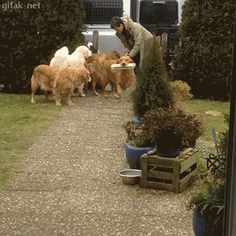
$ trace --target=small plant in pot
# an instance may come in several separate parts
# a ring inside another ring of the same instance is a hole
[[[144,124],[144,133],[150,137],[152,137],[155,143],[156,149],[157,154],[161,156],[168,157],[176,157],[179,153],[181,149],[189,147],[194,147],[197,139],[202,133],[203,129],[202,123],[200,119],[197,115],[186,112],[184,110],[177,108],[158,108],[160,109],[150,111],[145,114],[143,118]]]
[[[210,173],[204,180],[202,184],[199,185],[199,190],[197,190],[191,198],[189,206],[193,211],[193,227],[195,236],[221,236],[222,234],[223,223],[224,201],[224,191],[225,183],[223,179],[219,179],[215,177]]]
[[[154,148],[154,143],[152,137],[148,136],[148,134],[144,133],[143,128],[144,128],[143,124],[138,125],[138,126],[131,121],[128,121],[124,126],[125,129],[127,134],[127,139],[125,145],[124,144],[125,149],[125,153],[128,164],[129,164],[130,168],[135,169],[139,169],[139,161],[141,156]]]
[[[223,223],[224,205],[224,196],[225,182],[226,156],[228,136],[228,131],[220,133],[217,142],[218,140],[217,155],[210,154],[207,161],[208,174],[201,181],[198,187],[198,190],[194,192],[190,199],[190,208],[193,209],[193,227],[195,236],[221,236],[222,234]],[[226,123],[227,121],[227,115],[226,117]],[[208,162],[209,160],[210,164]]]

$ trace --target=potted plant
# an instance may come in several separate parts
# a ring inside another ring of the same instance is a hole
[[[223,223],[224,205],[224,198],[225,178],[226,156],[228,135],[228,131],[220,133],[218,138],[217,153],[216,155],[210,154],[207,160],[207,167],[209,172],[206,176],[201,182],[199,186],[197,191],[191,196],[189,206],[193,211],[193,227],[195,236],[221,236],[222,234]],[[225,117],[226,123],[228,119],[228,116]]]
[[[181,109],[177,108],[161,108],[149,111],[145,114],[143,118],[144,124],[144,134],[152,138],[155,144],[157,154],[164,157],[176,157],[179,153],[181,149],[188,147],[194,147],[197,139],[202,133],[203,129],[202,123],[200,119],[197,115],[189,113]]]
[[[193,210],[193,219],[192,217],[193,225],[193,229],[196,236],[221,236],[222,234],[223,223],[224,201],[224,185],[225,183],[223,179],[219,179],[209,174],[207,178],[203,181],[205,182],[199,186],[199,190],[195,192],[195,194],[191,198],[189,207]]]
[[[196,119],[194,115],[186,115],[185,113],[175,109],[175,104],[179,104],[184,101],[191,98],[190,89],[188,85],[179,81],[175,82],[170,82],[168,76],[165,65],[162,58],[162,52],[159,37],[154,37],[152,49],[148,55],[143,60],[142,66],[138,72],[137,77],[136,89],[133,94],[133,106],[135,117],[132,122],[128,122],[126,126],[126,131],[128,135],[127,141],[125,145],[125,151],[128,162],[132,167],[139,166],[139,159],[141,155],[152,149],[156,146],[158,146],[159,153],[163,156],[177,156],[182,144],[185,143],[185,146],[194,146],[196,140],[201,133],[201,123]],[[163,116],[167,117],[168,113],[170,117],[166,120]],[[131,160],[135,160],[135,164],[131,164]],[[188,124],[190,130],[183,124]],[[155,113],[156,113],[156,117],[150,117]],[[171,117],[168,124],[165,122]],[[158,124],[159,119],[162,124]]]
[[[127,139],[124,145],[126,159],[131,169],[139,169],[139,161],[141,156],[151,150],[154,149],[154,143],[151,137],[150,137],[146,134],[144,134],[143,127],[144,129],[143,123],[138,125],[132,121],[128,121],[124,126],[125,130],[127,134]]]
[[[170,84],[165,66],[162,57],[162,52],[160,42],[160,37],[153,37],[152,50],[149,51],[149,54],[144,57],[141,68],[138,70],[136,78],[136,87],[133,93],[133,107],[135,118],[131,121],[127,122],[125,129],[127,133],[127,139],[125,145],[125,152],[127,160],[131,168],[139,168],[139,159],[141,155],[154,148],[155,144],[153,137],[146,133],[144,133],[143,118],[144,114],[151,109],[155,109],[159,107],[170,107],[174,101],[172,89]]]

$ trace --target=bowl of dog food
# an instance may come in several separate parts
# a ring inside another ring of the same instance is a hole
[[[118,64],[112,64],[111,66],[111,70],[114,72],[119,72],[123,70],[133,70],[135,68],[136,64],[134,63],[129,63],[129,64],[122,66],[124,65]]]
[[[128,185],[135,185],[139,183],[140,181],[140,179],[142,172],[140,169],[125,169],[121,171],[120,171],[119,175],[121,176],[122,182],[123,184]]]

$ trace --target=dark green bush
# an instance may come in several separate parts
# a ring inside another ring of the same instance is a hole
[[[174,71],[173,76],[175,80],[182,80],[187,82],[191,86],[191,91],[195,97],[204,98],[225,99],[229,98],[230,92],[231,69],[232,65],[233,26],[235,4],[234,0],[217,1],[213,0],[204,1],[200,0],[189,0],[184,3],[182,21],[179,33],[180,45],[177,49],[174,60]]]
[[[65,45],[70,49],[83,42],[83,38],[82,33],[84,16],[83,1],[79,0],[67,0],[63,1],[55,0],[46,0],[42,1],[38,0],[31,0],[30,4],[36,3],[35,9],[30,9],[29,1],[20,1],[23,7],[16,7],[15,9],[9,5],[7,6],[2,4],[0,11],[1,31],[0,44],[1,54],[0,69],[1,73],[0,84],[4,84],[4,90],[7,92],[25,92],[28,90],[33,67],[41,63],[48,64],[54,53],[57,49]],[[6,1],[6,3],[10,4],[12,1]]]
[[[143,61],[143,64],[141,68],[138,73],[137,78],[136,90],[134,91],[133,98],[133,106],[135,115],[139,117],[143,117],[146,112],[150,110],[155,110],[161,107],[170,107],[174,102],[173,91],[170,84],[167,73],[166,68],[161,58],[160,54],[162,53],[160,48],[159,41],[155,39],[152,50],[150,52]]]

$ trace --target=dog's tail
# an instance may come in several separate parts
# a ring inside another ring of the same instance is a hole
[[[39,86],[39,84],[36,77],[36,69],[34,69],[31,79],[31,103],[36,103],[34,97],[37,90]]]
[[[34,69],[31,79],[31,90],[32,92],[37,90],[38,86],[39,86],[38,82],[36,78],[36,70]]]
[[[58,86],[58,82],[60,75],[60,73],[63,68],[59,68],[56,74],[55,73],[55,77],[53,81],[53,90]]]
[[[53,88],[54,90],[57,86],[57,79],[54,79],[53,84]]]

